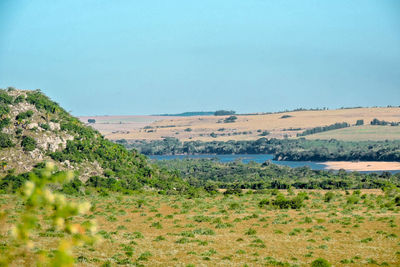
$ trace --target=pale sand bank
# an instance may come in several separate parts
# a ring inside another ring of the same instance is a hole
[[[322,164],[326,165],[326,168],[329,169],[337,170],[342,169],[350,171],[383,171],[396,170],[400,170],[400,162],[388,162],[366,161],[355,162],[341,161],[331,161],[329,162],[323,162]]]

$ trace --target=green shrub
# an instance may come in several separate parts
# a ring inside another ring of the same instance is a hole
[[[266,198],[264,199],[263,199],[259,202],[258,206],[261,208],[265,206],[271,205],[270,204],[270,200]]]
[[[63,193],[71,195],[76,195],[80,193],[80,190],[83,185],[83,184],[78,178],[74,178],[73,180],[68,183],[63,184],[62,191]]]
[[[0,148],[4,148],[13,147],[14,145],[11,139],[11,135],[4,133],[0,132]]]
[[[347,204],[357,204],[360,200],[360,198],[356,195],[352,194],[354,195],[352,195],[348,197],[347,198]]]
[[[300,209],[304,204],[303,205],[304,197],[300,195],[299,195],[295,197],[290,200],[290,207],[293,209]]]
[[[13,97],[9,95],[6,91],[2,90],[0,90],[0,103],[7,104],[7,105],[12,104],[13,100]]]
[[[287,199],[283,194],[278,194],[275,200],[272,201],[272,204],[277,207],[281,209],[287,209],[291,208],[294,209],[298,209],[302,207],[303,206],[303,202],[306,196],[307,198],[308,196],[299,193],[297,196],[291,199]]]
[[[24,151],[33,151],[36,147],[37,143],[35,139],[29,136],[23,136],[23,138],[21,142],[21,146],[22,146]]]
[[[22,102],[25,101],[25,97],[22,95],[20,95],[16,97],[14,101],[14,104],[17,104]]]
[[[11,124],[11,122],[9,118],[5,118],[1,120],[0,121],[0,131],[4,128]]]
[[[1,179],[0,180],[0,190],[2,191],[15,193],[29,178],[29,174],[27,173],[18,175],[9,174],[7,175]]]
[[[45,123],[44,124],[40,124],[40,127],[43,129],[48,131],[49,129],[50,131],[50,127],[49,124]]]
[[[400,196],[396,196],[394,200],[394,202],[396,206],[400,206]]]
[[[224,193],[224,195],[229,195],[233,194],[238,195],[242,193],[242,189],[240,188],[228,188]]]
[[[201,228],[193,230],[194,235],[195,234],[202,235],[215,235],[215,233],[212,229],[206,228]]]
[[[282,194],[278,194],[276,198],[273,202],[273,205],[279,207],[281,209],[288,209],[290,206],[290,200],[286,199],[284,195]]]
[[[21,121],[25,119],[29,118],[33,116],[33,111],[31,110],[27,110],[29,111],[19,113],[16,117],[16,120]]]
[[[250,228],[244,233],[247,235],[255,235],[257,233],[255,229],[251,228]]]
[[[326,193],[325,193],[324,197],[324,201],[326,202],[330,202],[334,197],[334,193],[330,191]]]
[[[315,260],[311,263],[311,267],[330,267],[331,265],[328,261],[322,258],[319,258]]]
[[[0,103],[0,116],[3,116],[9,113],[10,111],[10,109],[6,104]]]

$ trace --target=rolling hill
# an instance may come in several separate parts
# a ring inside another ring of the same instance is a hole
[[[371,141],[394,140],[400,140],[400,126],[387,126],[365,125],[362,126],[356,126],[340,129],[323,132],[305,136],[306,139],[313,139],[311,140],[319,139],[324,140],[333,139],[347,141]]]
[[[179,179],[170,175],[167,171],[162,171],[148,162],[146,157],[134,151],[128,151],[122,146],[105,139],[98,131],[86,126],[76,118],[72,116],[56,103],[51,100],[40,91],[16,90],[0,90],[0,161],[1,165],[0,176],[0,189],[5,189],[19,179],[16,175],[29,172],[45,161],[53,162],[59,170],[74,170],[76,176],[82,182],[94,185],[101,185],[112,189],[133,190],[144,186],[165,189],[170,188],[175,181],[182,183]]]
[[[270,114],[235,115],[233,120],[226,119],[232,116],[205,116],[183,117],[156,117],[152,120],[148,119],[148,124],[133,128],[132,123],[128,121],[129,116],[115,123],[110,121],[106,124],[96,122],[92,127],[98,129],[108,138],[112,140],[124,139],[129,140],[156,140],[168,137],[173,137],[183,141],[195,140],[206,141],[251,140],[256,140],[262,137],[283,139],[284,138],[296,138],[297,134],[315,127],[321,127],[338,123],[345,122],[351,125],[349,128],[321,133],[307,136],[306,138],[336,139],[340,140],[357,141],[361,135],[362,140],[387,140],[400,139],[400,126],[367,126],[375,118],[392,122],[400,122],[400,107],[395,107],[378,108],[355,108],[331,110],[312,110],[276,113]],[[365,125],[354,127],[357,120],[363,120]],[[81,121],[87,121],[87,116]],[[109,120],[114,116],[108,116]]]

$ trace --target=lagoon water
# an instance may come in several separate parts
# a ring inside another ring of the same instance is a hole
[[[233,162],[239,160],[244,163],[248,163],[252,161],[259,163],[264,163],[265,161],[269,161],[274,164],[292,167],[292,168],[308,166],[313,170],[326,170],[326,166],[323,162],[303,161],[275,161],[272,154],[245,154],[225,155],[205,154],[203,155],[155,155],[149,156],[150,159],[155,160],[161,160],[184,159],[217,159],[221,162],[225,163],[229,162]],[[360,173],[371,173],[371,171],[364,171]],[[394,173],[398,173],[400,171],[396,170],[397,171],[388,171]],[[383,171],[375,171],[379,173]]]

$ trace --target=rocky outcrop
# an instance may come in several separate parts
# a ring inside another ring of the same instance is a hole
[[[73,164],[68,161],[64,162],[54,162],[48,155],[49,152],[61,151],[66,148],[68,141],[75,138],[72,134],[61,130],[60,119],[57,115],[51,114],[43,110],[38,110],[35,105],[29,103],[25,100],[28,95],[28,91],[20,90],[7,91],[7,94],[13,97],[14,101],[18,97],[24,99],[18,103],[7,104],[9,112],[0,119],[9,118],[10,124],[3,128],[2,132],[11,136],[12,140],[15,145],[13,147],[0,149],[0,162],[6,163],[4,168],[0,172],[0,177],[10,171],[17,173],[26,172],[32,170],[35,165],[43,161],[52,161],[61,169],[70,169],[78,171],[82,180],[85,181],[92,175],[102,175],[103,170],[98,162],[86,162],[77,164]],[[34,139],[36,143],[35,148],[31,151],[26,151],[22,146],[22,140],[26,135]],[[17,119],[18,115],[32,110],[32,114],[28,117],[23,119]]]

